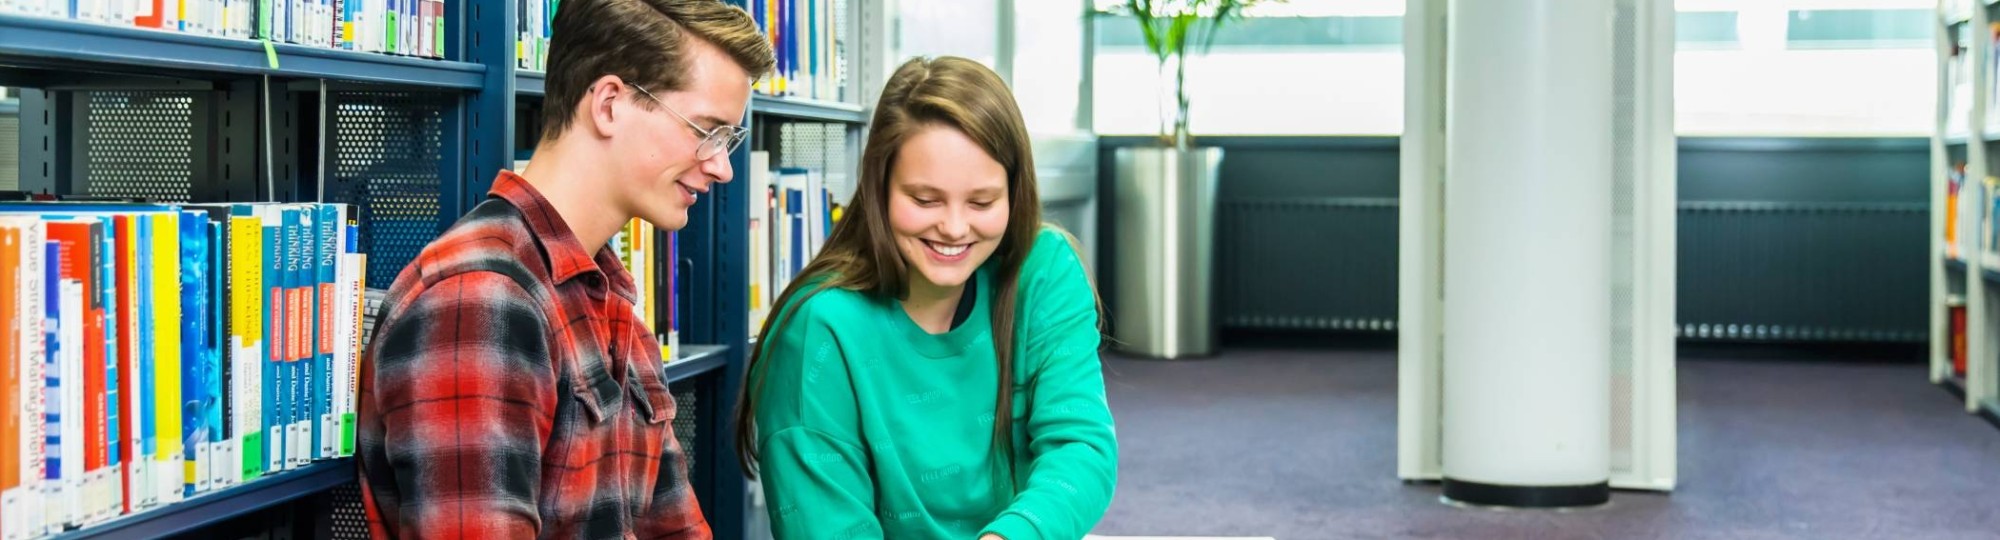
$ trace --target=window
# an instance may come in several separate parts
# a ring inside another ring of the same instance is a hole
[[[999,53],[998,31],[999,27],[999,8],[995,0],[927,0],[919,2],[897,2],[896,58],[888,71],[913,57],[950,55],[964,57],[991,67],[995,66]]]
[[[1013,61],[1011,65],[1011,85],[1029,131],[1036,134],[1075,133],[1085,128],[1080,114],[1084,100],[1085,11],[1088,4],[1082,0],[1034,0],[1009,4],[1014,11]]]
[[[1730,0],[1678,0],[1675,85],[1677,129],[1681,135],[1774,136],[1925,136],[1934,130],[1936,99],[1935,4],[1934,0],[1775,0],[1753,3]]]
[[[1402,0],[1293,0],[1284,3],[1263,5],[1225,28],[1209,53],[1189,60],[1190,129],[1197,135],[1396,135],[1401,134],[1403,93]],[[1149,135],[1159,131],[1158,64],[1146,51],[1135,19],[1123,16],[1095,16],[1096,45],[1093,112],[1095,131],[1108,135]],[[1098,2],[1101,10],[1117,3]]]

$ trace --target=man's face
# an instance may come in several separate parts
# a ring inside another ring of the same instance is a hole
[[[687,225],[687,210],[716,184],[730,181],[733,175],[727,151],[710,151],[713,155],[701,160],[704,134],[695,128],[716,133],[716,139],[725,139],[742,118],[750,93],[749,75],[720,49],[702,40],[689,40],[688,85],[684,91],[672,92],[650,88],[632,93],[633,103],[649,107],[634,106],[631,110],[640,116],[635,129],[614,140],[615,158],[621,161],[623,173],[614,187],[617,197],[634,215],[664,229],[677,230]]]

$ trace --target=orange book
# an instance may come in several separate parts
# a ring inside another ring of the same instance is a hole
[[[1949,308],[1951,331],[1951,341],[1950,358],[1954,374],[1962,376],[1966,373],[1967,342],[1966,337],[1966,314],[1964,306],[1953,306]]]
[[[140,5],[150,6],[149,10],[136,17],[133,22],[135,26],[146,28],[160,28],[164,27],[166,8],[170,6],[178,6],[178,1],[167,3],[162,0],[139,0]]]
[[[20,402],[24,392],[20,369],[22,351],[16,350],[13,336],[0,337],[0,492],[12,490],[21,485],[21,466],[22,408]],[[18,288],[14,285],[20,278],[20,253],[21,231],[14,227],[0,228],[0,328],[10,329],[19,327],[18,314]]]

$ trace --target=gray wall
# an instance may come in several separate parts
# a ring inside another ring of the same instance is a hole
[[[1927,141],[1919,139],[1683,139],[1679,158],[1681,203],[1678,311],[1684,337],[1703,339],[1847,341],[1921,341],[1924,328]],[[1396,138],[1314,137],[1217,137],[1202,139],[1226,151],[1218,197],[1218,314],[1226,329],[1392,330],[1396,314],[1396,210],[1399,153]],[[1099,207],[1101,284],[1115,279],[1113,211],[1108,205]],[[1144,137],[1105,137],[1100,144],[1100,193],[1109,193],[1114,148],[1150,143]]]

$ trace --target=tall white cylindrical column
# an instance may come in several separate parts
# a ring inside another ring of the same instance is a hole
[[[1609,455],[1610,251],[1613,102],[1612,2],[1601,0],[1451,0],[1449,19],[1444,251],[1443,468],[1445,497],[1467,503],[1512,506],[1582,506],[1608,501]]]

